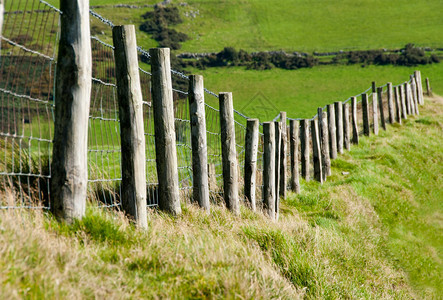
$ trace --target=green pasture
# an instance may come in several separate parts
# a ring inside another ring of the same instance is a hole
[[[261,71],[247,70],[243,67],[208,68],[207,70],[191,70],[192,73],[202,74],[207,88],[217,93],[227,91],[233,92],[234,108],[250,117],[259,118],[263,121],[270,121],[281,111],[286,111],[288,116],[294,118],[309,118],[316,114],[316,108],[337,101],[343,101],[368,89],[374,80],[378,86],[391,82],[395,85],[409,80],[409,75],[413,74],[414,70],[421,70],[424,89],[425,87],[424,79],[429,76],[434,93],[443,94],[443,64],[430,65],[411,67],[373,66],[362,67],[357,65],[320,66],[309,69],[288,70],[276,69]],[[210,104],[216,103],[217,99],[207,94],[205,100]]]

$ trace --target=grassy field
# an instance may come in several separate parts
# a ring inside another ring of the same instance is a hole
[[[247,70],[241,67],[210,68],[206,70],[191,70],[191,72],[204,75],[206,87],[215,92],[224,91],[233,91],[234,107],[238,110],[251,117],[258,117],[263,121],[270,121],[281,111],[287,111],[288,117],[309,118],[316,114],[316,108],[337,101],[342,101],[352,96],[357,95],[370,87],[372,81],[376,81],[378,86],[391,82],[395,85],[409,80],[409,75],[413,73],[415,69],[421,70],[423,82],[426,77],[430,78],[432,88],[436,93],[443,94],[443,64],[425,65],[427,66],[411,67],[375,66],[362,67],[357,65],[349,66],[320,66],[310,69],[288,70],[276,69],[261,71]],[[212,105],[217,99],[207,95],[206,101]]]
[[[316,1],[300,0],[295,1],[227,0],[222,1],[190,0],[180,7],[184,21],[177,29],[188,34],[192,39],[184,44],[181,51],[200,52],[208,52],[219,51],[228,45],[250,51],[271,50],[304,51],[308,52],[384,48],[399,48],[408,43],[431,47],[443,47],[443,20],[439,14],[443,9],[443,3],[438,0],[409,2],[402,0],[389,1],[373,0]],[[140,5],[157,3],[161,1],[113,0],[90,0],[90,5],[106,5],[110,7],[96,8],[96,11],[117,24],[141,23],[141,16],[151,8],[136,9],[114,8],[110,5],[122,3]],[[150,39],[148,35],[138,31],[138,44],[145,48],[156,46],[156,42]],[[58,0],[48,0],[51,4],[58,6]],[[171,2],[177,5],[184,1],[175,0]],[[15,0],[13,6],[24,5]],[[6,9],[12,1],[6,0]]]
[[[183,203],[184,216],[174,217],[153,211],[149,212],[148,231],[140,231],[133,228],[120,213],[98,209],[90,204],[85,219],[70,226],[57,222],[50,216],[40,212],[20,211],[0,211],[0,293],[6,298],[162,298],[267,299],[271,298],[294,299],[298,297],[310,299],[412,299],[437,299],[443,287],[441,283],[443,242],[441,232],[443,186],[442,143],[443,102],[441,98],[427,101],[419,117],[410,118],[401,126],[389,126],[387,132],[381,132],[380,137],[362,138],[360,145],[333,161],[333,174],[323,186],[315,182],[302,182],[302,192],[298,195],[291,194],[282,204],[280,222],[271,223],[259,213],[255,214],[242,207],[241,216],[235,217],[220,206],[214,206],[209,216],[190,203]]]

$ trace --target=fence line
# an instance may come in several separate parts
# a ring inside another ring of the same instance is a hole
[[[50,194],[51,165],[54,112],[54,86],[61,11],[43,0],[28,0],[26,8],[8,0],[3,29],[0,68],[2,79],[0,83],[0,145],[3,154],[0,166],[0,190],[11,189],[14,201],[2,202],[0,208],[47,208],[51,207]],[[92,62],[92,85],[88,135],[88,194],[91,199],[98,199],[100,207],[121,207],[122,195],[122,157],[114,50],[114,46],[95,36],[91,36]],[[378,87],[377,92],[371,87],[359,94],[336,104],[336,111],[344,109],[344,113],[334,113],[334,106],[329,105],[322,108],[310,119],[287,117],[282,126],[283,133],[291,125],[291,134],[300,132],[298,121],[302,121],[304,160],[302,166],[304,176],[308,181],[313,173],[319,181],[324,181],[327,175],[321,174],[326,167],[318,167],[325,154],[319,152],[325,143],[322,134],[327,128],[326,117],[317,118],[327,108],[329,117],[334,118],[334,126],[329,126],[329,140],[337,138],[336,123],[348,126],[351,115],[353,131],[361,135],[363,115],[362,98],[366,99],[368,121],[377,111],[389,105],[389,115],[380,113],[381,122],[387,120],[391,123],[391,109],[395,109],[394,114],[406,118],[408,113],[418,112],[418,107],[403,112],[399,104],[416,97],[416,103],[422,104],[422,88],[420,73],[415,72],[407,81],[394,86],[388,83]],[[193,183],[190,107],[187,100],[189,76],[171,69],[175,136],[176,143],[178,181],[181,198],[190,195]],[[152,56],[145,50],[137,46],[142,101],[146,164],[147,207],[159,205],[159,185],[156,162],[154,112],[151,104],[152,98],[151,72],[145,69]],[[204,107],[207,143],[207,156],[210,200],[217,203],[225,193],[223,187],[222,132],[220,126],[220,109],[205,103]],[[278,160],[281,154],[278,148],[273,150],[277,157],[264,157],[270,149],[265,143],[271,139],[264,134],[271,131],[275,132],[274,124],[259,123],[258,141],[256,153],[255,204],[258,209],[278,206],[277,192],[263,189],[275,188],[275,183],[265,181],[285,177],[268,168],[266,162]],[[233,108],[233,122],[234,144],[239,177],[236,183],[241,187],[245,173],[246,133],[246,121],[250,118]],[[299,191],[298,174],[298,160],[291,157],[290,161],[284,161],[288,168],[277,167],[292,175],[279,187],[284,191],[290,186],[294,191]],[[111,21],[90,10],[92,26],[98,22],[114,27]],[[205,94],[218,99],[218,95],[204,88]],[[295,144],[298,152],[298,144],[292,140],[299,137],[291,136],[291,145]],[[358,135],[353,134],[353,142],[358,144]],[[347,104],[351,99],[353,103],[351,113]],[[21,14],[11,13],[18,9],[23,9]],[[276,201],[271,205],[269,197],[274,197]],[[281,120],[281,112],[273,121]],[[398,99],[395,105],[390,105],[389,99],[394,102]],[[271,217],[278,218],[278,211]],[[327,151],[332,158],[333,151]],[[315,172],[309,169],[315,165]],[[394,92],[390,96],[391,85]],[[378,98],[378,103],[370,102]],[[264,174],[273,171],[274,175]],[[346,136],[351,133],[347,129]]]

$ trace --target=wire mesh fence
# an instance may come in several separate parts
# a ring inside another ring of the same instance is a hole
[[[51,157],[54,126],[54,80],[56,73],[57,48],[60,28],[60,10],[42,0],[6,0],[0,58],[0,190],[12,193],[0,202],[0,208],[50,208]],[[114,50],[112,43],[112,22],[91,11],[92,84],[88,134],[88,198],[99,201],[99,206],[106,207],[120,206],[120,197],[122,188],[120,127],[115,73]],[[190,196],[192,185],[192,162],[189,105],[186,88],[189,79],[185,74],[172,70],[179,185],[183,195]],[[138,46],[145,132],[146,157],[147,205],[155,207],[158,203],[158,182],[156,166],[154,121],[151,103],[151,75],[149,71],[149,53]],[[208,152],[208,162],[211,200],[218,202],[223,192],[220,122],[219,107],[205,104]],[[247,116],[234,110],[235,131],[240,183],[242,187],[245,159],[245,137]],[[260,123],[259,143],[257,159],[257,205],[261,205],[263,182],[263,127]],[[362,131],[361,94],[359,94],[358,113],[359,127]],[[207,97],[219,98],[215,93],[205,89]],[[383,97],[387,97],[386,84],[383,88]],[[370,88],[362,93],[370,92]]]

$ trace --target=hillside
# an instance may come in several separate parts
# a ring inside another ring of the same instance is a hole
[[[193,205],[185,203],[183,216],[177,218],[154,211],[149,212],[149,229],[145,232],[136,230],[117,212],[99,210],[90,204],[86,219],[71,226],[56,223],[49,215],[36,211],[0,211],[0,294],[6,298],[213,298],[219,299],[246,298],[275,298],[292,299],[305,296],[309,299],[328,298],[361,298],[436,299],[443,288],[441,281],[443,242],[442,238],[443,160],[443,98],[427,99],[419,117],[411,117],[401,126],[389,126],[387,132],[381,132],[380,137],[362,138],[361,144],[333,161],[333,174],[322,187],[316,182],[302,182],[302,192],[298,195],[291,194],[282,204],[281,221],[273,224],[261,215],[252,213],[243,207],[240,218],[233,216],[222,207],[216,205],[208,216]]]

